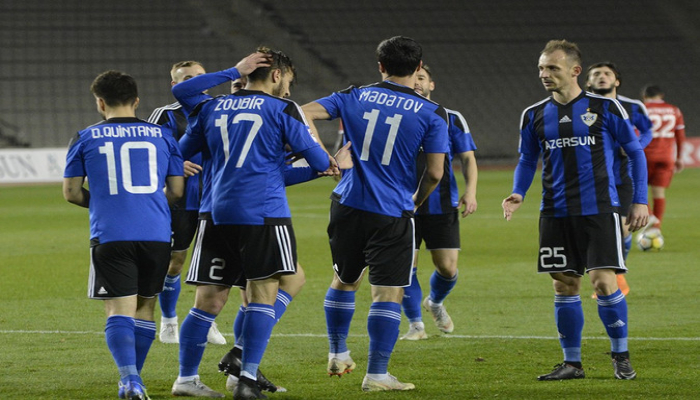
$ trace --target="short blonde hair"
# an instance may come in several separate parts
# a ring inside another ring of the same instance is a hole
[[[541,52],[541,54],[550,54],[555,51],[559,50],[563,51],[566,55],[568,59],[576,65],[582,65],[582,56],[579,48],[576,43],[570,42],[564,39],[560,40],[551,40],[547,43],[545,47]]]

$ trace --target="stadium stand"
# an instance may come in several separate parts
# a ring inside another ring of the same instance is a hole
[[[690,136],[695,135],[692,126],[698,126],[692,92],[685,89],[700,82],[700,76],[692,66],[700,64],[700,28],[693,21],[700,17],[700,4],[690,0],[655,2],[650,0],[624,1],[614,8],[604,0],[558,3],[555,10],[546,0],[470,2],[405,0],[399,4],[374,0],[294,1],[252,0],[166,0],[105,2],[20,0],[5,0],[0,6],[0,41],[2,64],[0,75],[4,94],[0,99],[0,117],[22,129],[24,139],[34,147],[65,146],[77,128],[98,121],[88,89],[91,79],[105,69],[121,69],[133,75],[140,84],[141,118],[155,107],[171,102],[167,72],[172,62],[187,59],[201,60],[209,71],[225,68],[261,43],[285,50],[299,67],[299,83],[293,90],[293,99],[303,103],[355,83],[370,83],[379,79],[373,51],[380,39],[399,34],[413,37],[424,46],[425,60],[432,66],[438,86],[444,88],[435,92],[435,101],[464,113],[476,138],[480,160],[515,160],[518,125],[521,109],[547,96],[537,79],[537,55],[548,39],[562,38],[579,43],[584,53],[584,64],[604,60],[615,61],[624,75],[620,94],[636,98],[642,85],[653,81],[666,89],[668,99],[686,111]],[[336,125],[322,125],[325,142],[332,144]]]

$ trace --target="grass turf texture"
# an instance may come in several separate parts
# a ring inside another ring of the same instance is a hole
[[[418,342],[398,342],[388,370],[401,380],[417,384],[413,392],[365,394],[359,389],[366,365],[367,346],[366,320],[370,299],[367,282],[359,291],[349,345],[358,370],[340,379],[326,376],[327,345],[322,301],[331,278],[330,257],[325,230],[333,181],[327,178],[288,188],[298,246],[299,260],[306,270],[307,284],[275,329],[261,367],[265,374],[290,392],[269,395],[271,399],[314,399],[375,397],[385,399],[549,399],[559,398],[674,399],[697,398],[697,383],[700,378],[698,292],[700,281],[696,271],[698,255],[697,199],[700,168],[677,175],[669,191],[663,231],[667,246],[659,253],[644,253],[633,247],[629,259],[630,350],[639,377],[633,381],[615,381],[608,354],[609,344],[588,284],[582,289],[585,317],[583,361],[587,379],[563,382],[537,382],[536,376],[550,371],[562,358],[553,321],[553,295],[549,277],[536,274],[539,181],[534,182],[525,204],[507,224],[502,217],[500,202],[510,192],[512,171],[480,171],[477,212],[461,222],[460,282],[445,303],[456,325],[454,334],[442,335],[424,312],[424,319],[430,339]],[[117,399],[118,374],[104,341],[104,315],[102,303],[86,299],[88,262],[88,212],[63,201],[59,185],[0,188],[0,366],[0,398],[5,399]],[[178,347],[155,341],[142,374],[152,399],[171,398],[170,388],[178,372]],[[230,346],[208,345],[199,372],[204,382],[223,393],[225,380],[215,366]],[[231,327],[239,302],[238,293],[234,293],[217,322],[231,343]],[[428,252],[420,252],[419,277],[426,294],[432,267]],[[193,303],[194,287],[184,285],[177,311],[181,321]],[[404,318],[401,334],[408,328]]]

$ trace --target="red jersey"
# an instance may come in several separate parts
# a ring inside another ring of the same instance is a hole
[[[649,145],[644,149],[647,160],[665,161],[667,160],[673,163],[680,155],[683,143],[685,140],[685,128],[683,116],[679,108],[661,100],[650,100],[645,103],[652,125],[653,138]]]

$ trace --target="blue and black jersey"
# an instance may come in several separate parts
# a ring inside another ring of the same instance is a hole
[[[90,196],[89,208],[91,240],[100,243],[119,241],[146,241],[171,242],[171,216],[164,190],[166,176],[183,176],[183,159],[170,129],[134,118],[111,118],[80,131],[68,150],[64,177],[88,177]]]
[[[148,122],[163,126],[171,130],[175,135],[175,139],[178,140],[185,134],[188,123],[187,118],[179,101],[171,104],[161,107],[155,109],[149,118]],[[195,211],[199,210],[201,186],[201,174],[186,179],[185,190],[184,196],[171,206],[172,209]],[[202,157],[199,152],[187,160],[199,165],[202,165]]]
[[[416,189],[416,160],[420,147],[427,153],[448,153],[447,115],[444,108],[418,94],[411,88],[386,81],[362,87],[352,87],[318,100],[319,104],[324,107],[332,119],[342,118],[345,130],[344,140],[353,142],[351,149],[354,163],[353,168],[345,172],[334,191],[342,205],[366,211],[396,217],[400,217],[413,212],[414,206],[412,196]]]
[[[522,114],[519,152],[522,156],[516,171],[514,192],[524,196],[534,176],[534,168],[540,155],[542,156],[542,192],[541,215],[554,217],[588,215],[615,212],[619,204],[613,169],[614,151],[618,142],[630,157],[635,186],[634,203],[646,204],[646,165],[642,150],[626,112],[618,101],[582,91],[580,95],[567,104],[560,104],[550,97],[526,109]]]
[[[180,142],[182,149],[200,148],[205,144],[211,164],[211,207],[213,220],[216,224],[239,225],[259,225],[289,223],[291,216],[285,194],[285,172],[287,168],[285,157],[285,144],[289,145],[294,153],[301,153],[315,171],[325,171],[329,165],[328,157],[312,135],[299,106],[292,101],[273,96],[263,92],[244,89],[230,95],[216,97],[198,104],[190,116],[190,130]]]
[[[640,144],[643,149],[652,141],[652,124],[645,106],[643,102],[618,95],[617,99],[628,114],[630,121],[637,131]],[[631,173],[627,156],[618,145],[618,148],[615,152],[615,162],[614,169],[616,177],[616,183],[618,186],[624,184],[632,184]]]
[[[448,109],[445,109],[447,113],[449,121],[448,129],[449,137],[449,152],[445,159],[445,164],[443,177],[436,188],[419,208],[417,209],[416,214],[445,214],[455,212],[459,202],[459,191],[455,175],[452,161],[455,155],[466,152],[476,150],[476,146],[466,120],[460,112]],[[417,177],[420,178],[425,167],[425,156],[422,151],[418,156],[417,171]]]

